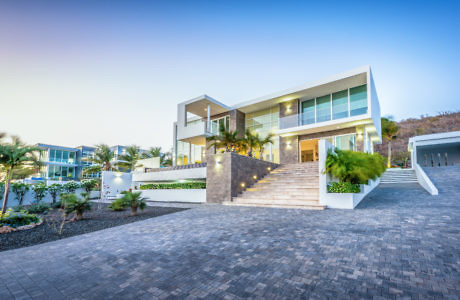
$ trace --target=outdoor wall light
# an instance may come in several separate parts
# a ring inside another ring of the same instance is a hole
[[[245,187],[245,183],[243,183],[245,182],[241,183],[241,187],[245,188],[243,187]]]
[[[256,180],[257,179],[257,175],[254,175],[253,178],[254,179]]]
[[[271,167],[267,167],[267,170],[270,171],[271,169]]]

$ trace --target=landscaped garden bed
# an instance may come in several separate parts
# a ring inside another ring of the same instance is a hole
[[[57,209],[49,211],[46,215],[41,215],[44,223],[31,229],[11,232],[0,235],[0,251],[13,249],[30,246],[73,236],[83,234],[108,228],[122,225],[184,210],[184,208],[158,207],[147,207],[143,210],[138,212],[136,216],[131,216],[130,210],[114,211],[108,209],[106,204],[93,203],[91,210],[84,213],[82,221],[70,221],[64,225],[63,230],[61,235],[58,234],[59,221],[61,217],[61,212]]]

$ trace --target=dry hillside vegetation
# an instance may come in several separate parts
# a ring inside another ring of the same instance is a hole
[[[399,129],[396,139],[392,141],[392,154],[396,157],[398,153],[405,152],[407,151],[408,141],[410,137],[421,135],[454,131],[460,131],[460,112],[443,112],[435,116],[422,115],[420,118],[411,118],[397,122]],[[386,157],[388,148],[387,142],[383,140],[383,143],[379,145],[375,145],[375,151]]]

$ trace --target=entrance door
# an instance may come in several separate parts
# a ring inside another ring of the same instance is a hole
[[[305,162],[318,161],[318,143],[319,139],[313,139],[311,140],[305,140],[300,142],[300,160],[301,162]]]

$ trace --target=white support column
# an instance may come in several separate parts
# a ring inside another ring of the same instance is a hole
[[[211,123],[210,119],[211,113],[211,108],[210,104],[208,104],[207,109],[207,131],[210,132],[211,132]]]

